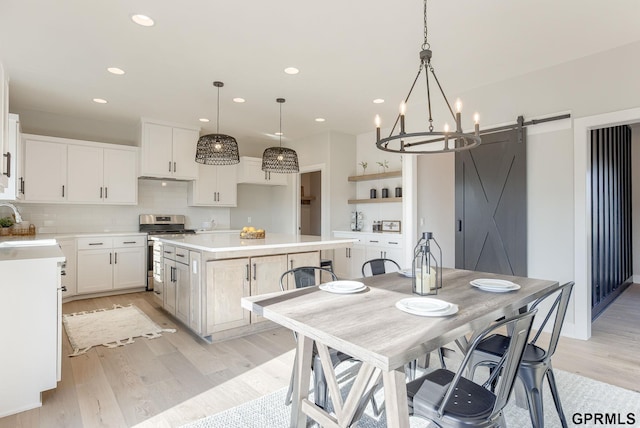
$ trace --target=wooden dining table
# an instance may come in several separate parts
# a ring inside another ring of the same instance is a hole
[[[413,315],[400,310],[395,305],[400,299],[418,296],[412,293],[412,279],[397,273],[391,273],[358,279],[368,287],[361,292],[350,294],[337,294],[324,291],[317,286],[242,298],[242,307],[296,332],[298,336],[291,419],[291,427],[307,427],[307,415],[324,426],[343,427],[351,426],[363,398],[381,376],[383,384],[387,423],[390,428],[409,427],[405,365],[447,344],[481,330],[497,319],[515,314],[559,284],[554,281],[453,269],[442,269],[442,288],[433,297],[457,305],[458,312],[449,316],[431,317]],[[308,399],[314,342],[320,357],[333,407],[332,415]],[[342,352],[362,362],[348,395],[342,399],[329,353],[329,347]],[[470,285],[470,281],[482,278],[493,278],[511,281],[521,286],[518,290],[498,293],[485,291]]]

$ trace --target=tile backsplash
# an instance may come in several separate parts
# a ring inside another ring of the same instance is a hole
[[[138,182],[138,205],[100,205],[16,203],[25,223],[33,223],[36,227],[37,233],[62,233],[125,232],[138,231],[139,214],[182,214],[186,216],[188,228],[199,229],[206,222],[214,221],[216,229],[230,229],[230,208],[200,207],[187,207],[188,182],[141,179]]]

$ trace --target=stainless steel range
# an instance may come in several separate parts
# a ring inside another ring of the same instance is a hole
[[[148,234],[148,256],[147,254],[148,269],[147,290],[154,290],[154,281],[162,281],[163,270],[162,267],[162,244],[149,238],[153,235],[160,235],[194,234],[195,230],[185,228],[186,219],[184,215],[163,215],[143,214],[139,216],[139,231]]]

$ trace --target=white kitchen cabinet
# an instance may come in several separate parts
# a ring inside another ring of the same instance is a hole
[[[77,294],[83,294],[144,287],[146,282],[146,260],[147,244],[145,235],[133,235],[129,236],[105,237],[85,237],[77,239]]]
[[[140,176],[146,177],[169,178],[187,180],[196,180],[199,172],[195,160],[195,154],[197,142],[199,138],[199,129],[144,121],[141,124],[141,151]]]
[[[410,266],[404,261],[404,240],[403,236],[399,234],[379,233],[345,232],[334,232],[334,235],[339,238],[354,238],[360,241],[351,248],[339,249],[334,250],[334,258],[333,260],[334,270],[337,276],[342,279],[353,279],[362,277],[362,266],[365,261],[376,258],[386,258],[394,260],[403,268]]]
[[[124,149],[108,149],[100,147],[70,144],[67,149],[67,159],[68,173],[67,177],[68,187],[67,201],[75,203],[118,204],[137,204],[137,165],[136,150],[132,148]]]
[[[354,245],[353,247],[343,248],[334,250],[334,256],[333,263],[334,273],[341,279],[353,279],[362,277],[361,270],[363,263],[367,260],[366,255],[366,248],[361,245]]]
[[[76,238],[64,238],[62,239],[56,239],[65,257],[65,261],[63,269],[64,273],[61,278],[64,288],[62,291],[62,298],[64,299],[77,295],[76,271],[77,261]]]
[[[198,178],[190,183],[188,194],[188,206],[210,206],[233,207],[237,206],[237,165],[229,165],[222,166],[198,164]]]
[[[10,168],[9,162],[10,158],[6,156],[9,151],[9,97],[8,77],[6,74],[2,63],[0,61],[0,152],[2,155],[2,159],[0,159],[0,191],[2,191],[9,186],[9,178],[7,174]]]
[[[287,185],[287,175],[280,173],[274,173],[262,171],[262,159],[258,158],[242,156],[240,158],[240,162],[238,172],[238,183],[269,185]]]
[[[9,114],[8,127],[8,132],[7,151],[10,155],[4,159],[7,164],[9,169],[8,183],[4,191],[0,192],[0,200],[10,200],[14,201],[23,199],[24,190],[23,187],[24,182],[23,171],[23,167],[24,157],[19,116],[14,114]]]
[[[256,295],[280,291],[279,277],[287,270],[287,260],[288,258],[286,254],[255,257],[250,258],[251,265],[250,270],[251,274],[250,285],[250,295]],[[251,312],[251,323],[254,323],[266,321],[266,318],[259,316]]]
[[[25,200],[32,202],[65,202],[67,194],[67,145],[59,142],[48,141],[45,139],[32,139],[25,135],[25,178],[24,182]]]

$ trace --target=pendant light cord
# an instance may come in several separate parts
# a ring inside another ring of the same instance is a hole
[[[220,106],[220,86],[218,86],[217,89],[217,110],[216,129],[216,134],[219,134],[219,126]]]

